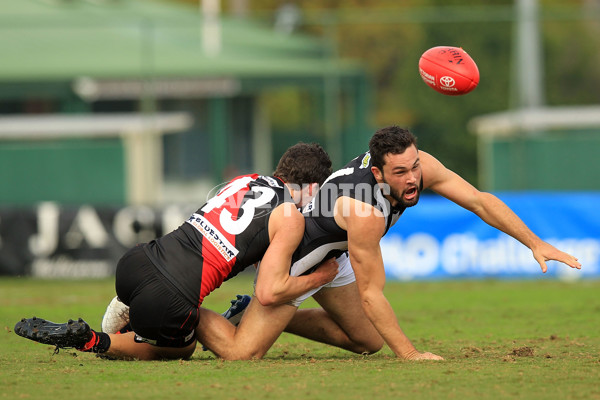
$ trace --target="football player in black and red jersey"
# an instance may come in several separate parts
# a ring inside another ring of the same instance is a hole
[[[29,339],[63,348],[73,347],[82,351],[98,353],[113,358],[146,360],[188,358],[194,353],[196,342],[195,330],[199,321],[199,311],[204,298],[225,281],[262,259],[261,267],[265,272],[271,270],[269,263],[283,263],[289,268],[293,251],[301,241],[304,231],[304,218],[298,210],[308,202],[331,172],[331,162],[327,154],[319,145],[300,143],[289,148],[281,158],[273,176],[245,175],[232,180],[174,231],[148,243],[138,245],[128,251],[119,261],[116,272],[116,290],[118,297],[129,309],[131,332],[120,334],[96,332],[82,319],[59,324],[38,318],[24,319],[16,324],[14,332]],[[275,293],[284,293],[293,298],[331,281],[337,273],[337,263],[328,262],[309,275],[291,278],[288,274],[275,276],[272,281]]]

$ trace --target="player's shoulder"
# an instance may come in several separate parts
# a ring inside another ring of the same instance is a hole
[[[266,176],[255,173],[253,174],[249,174],[237,176],[229,181],[229,184],[235,183],[239,183],[243,182],[251,186],[254,185],[266,186],[274,188],[284,189],[284,183],[282,179],[274,176]]]
[[[422,171],[422,175],[423,187],[426,188],[430,187],[434,185],[442,179],[443,179],[447,171],[446,167],[435,157],[429,153],[419,150],[419,158],[421,166]]]
[[[443,166],[442,164],[436,157],[426,151],[420,150],[418,152],[420,163],[425,166],[432,166],[436,167],[439,166]]]
[[[295,204],[289,202],[285,202],[276,206],[274,210],[271,212],[269,224],[269,229],[274,229],[282,232],[286,232],[290,233],[294,231],[304,233],[305,221],[303,214],[296,208]]]
[[[366,151],[353,159],[344,167],[347,167],[354,168],[360,171],[361,170],[369,170],[369,172],[372,165],[371,160],[371,156],[369,151]]]
[[[371,162],[371,156],[369,152],[366,152],[356,157],[340,169],[336,171],[326,180],[325,184],[331,182],[332,184],[349,183],[357,183],[366,182],[370,183],[374,179],[371,170],[372,163]]]
[[[282,202],[287,200],[289,196],[287,196],[287,190],[285,186],[285,182],[279,177],[255,174],[251,176],[254,178],[248,184],[248,188],[255,192],[258,189],[251,189],[254,188],[260,187],[264,189],[258,191],[261,193],[270,192],[275,192],[274,198],[278,199],[278,203]]]
[[[284,202],[277,205],[272,212],[271,215],[272,218],[279,218],[283,221],[289,221],[287,222],[295,221],[299,221],[304,219],[304,217],[300,210],[299,211],[294,203],[290,202]]]
[[[275,189],[279,189],[283,190],[284,188],[284,183],[282,179],[274,176],[256,175],[255,179],[256,183],[261,185],[270,187]]]

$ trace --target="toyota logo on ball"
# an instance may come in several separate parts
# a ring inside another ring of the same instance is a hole
[[[444,76],[440,78],[440,84],[445,87],[452,87],[455,85],[455,81],[452,77],[448,76]]]

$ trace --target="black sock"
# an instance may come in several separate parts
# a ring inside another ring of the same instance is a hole
[[[109,334],[102,332],[95,332],[98,337],[98,339],[96,345],[92,347],[92,352],[97,353],[105,353],[109,349],[111,344],[111,340]]]
[[[98,353],[105,353],[109,348],[111,344],[110,336],[106,333],[102,332],[97,332],[92,329],[92,338],[85,344],[83,348],[79,349],[80,351]]]
[[[129,323],[119,330],[118,333],[122,334],[127,333],[133,331],[130,321]]]

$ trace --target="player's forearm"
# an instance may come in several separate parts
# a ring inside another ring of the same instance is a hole
[[[278,280],[267,282],[257,282],[255,291],[258,301],[264,306],[270,306],[284,304],[297,298],[310,290],[320,287],[322,284],[310,275],[298,277],[293,277],[288,275],[287,278],[283,277]]]
[[[523,221],[503,202],[495,196],[489,193],[482,193],[482,203],[480,208],[474,211],[483,221],[511,236],[531,249],[540,243],[541,239],[531,231]]]
[[[384,339],[386,343],[397,356],[404,359],[408,359],[419,353],[404,333],[398,324],[396,316],[388,301],[381,292],[381,295],[375,294],[365,294],[361,295],[363,308],[367,316]]]

